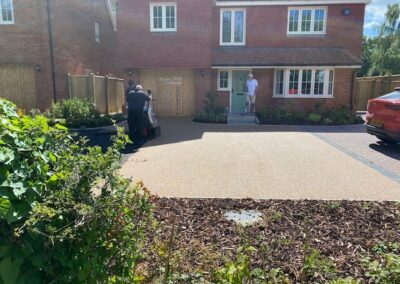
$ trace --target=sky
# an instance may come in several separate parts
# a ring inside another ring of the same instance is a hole
[[[400,0],[372,0],[371,4],[367,5],[364,29],[364,35],[369,36],[374,36],[376,35],[376,31],[375,27],[381,24],[384,20],[384,16],[387,9],[387,4],[392,4],[399,3]]]

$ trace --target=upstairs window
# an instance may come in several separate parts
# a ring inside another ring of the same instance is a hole
[[[99,23],[95,22],[95,26],[94,24],[95,30],[95,38],[96,42],[100,43],[100,30]]]
[[[162,32],[177,31],[176,3],[160,3],[158,4],[150,4],[150,23],[151,31],[156,32]]]
[[[221,9],[220,32],[220,45],[245,45],[245,21],[246,23],[245,14],[245,10],[241,9]]]
[[[0,0],[0,24],[12,24],[14,23],[13,8],[13,4],[12,0]]]
[[[311,8],[289,8],[288,17],[288,34],[326,34],[326,23],[327,15],[326,8]]]

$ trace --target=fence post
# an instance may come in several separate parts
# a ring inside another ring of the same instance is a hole
[[[372,86],[369,98],[371,99],[374,98],[375,94],[376,96],[376,79],[373,79],[372,84]]]
[[[105,95],[106,101],[105,99],[106,103],[106,113],[109,114],[109,78],[106,74],[105,79]]]
[[[90,73],[87,78],[88,78],[88,96],[94,102],[95,98],[94,95],[94,74],[92,73]]]
[[[67,73],[68,89],[68,98],[72,98],[73,96],[72,81],[71,74],[69,73]]]

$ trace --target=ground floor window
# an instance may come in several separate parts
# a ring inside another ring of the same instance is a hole
[[[279,96],[286,97],[333,97],[334,75],[334,69],[324,68],[288,68],[284,69],[275,69],[274,96],[279,97]]]
[[[229,71],[227,70],[220,70],[218,73],[218,90],[229,90]]]

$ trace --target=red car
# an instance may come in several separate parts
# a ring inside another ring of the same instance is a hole
[[[400,142],[400,87],[396,87],[394,92],[388,94],[375,99],[368,100],[366,123],[366,127],[367,133],[377,136],[381,140],[385,142]]]

